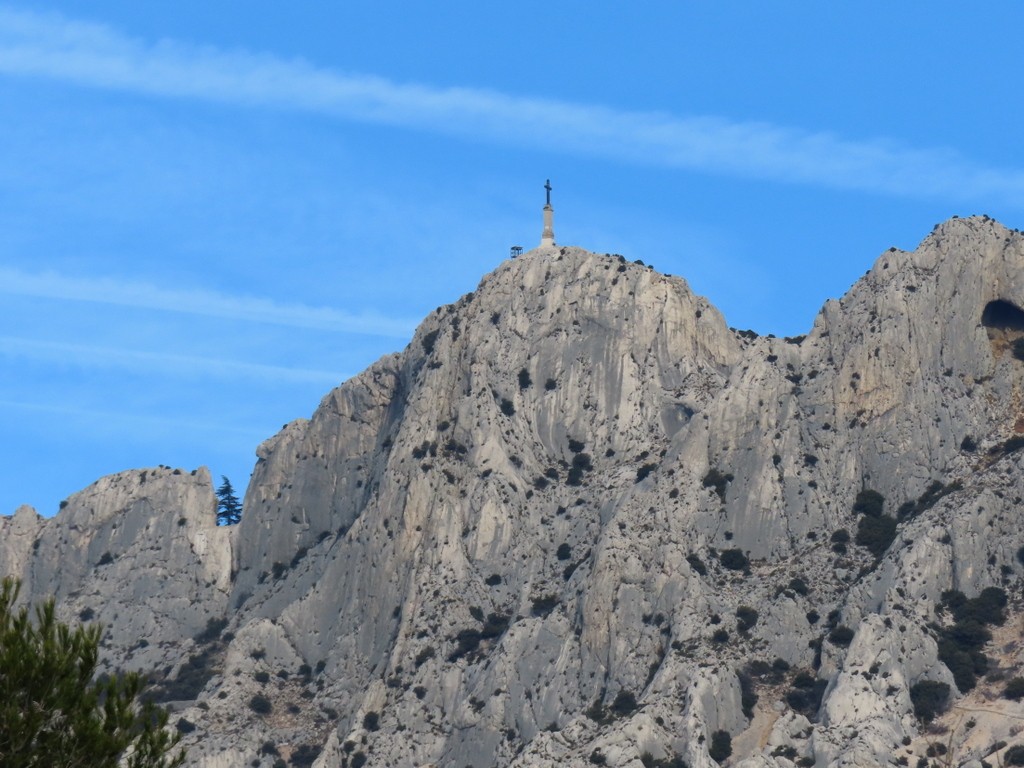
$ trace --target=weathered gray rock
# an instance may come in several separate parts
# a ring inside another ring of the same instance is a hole
[[[138,668],[172,667],[170,678],[197,677],[202,688],[180,706],[180,717],[199,727],[187,737],[192,763],[210,768],[306,761],[321,748],[316,765],[567,766],[716,765],[708,753],[715,731],[732,734],[734,766],[889,765],[900,755],[915,763],[927,739],[913,714],[909,688],[923,679],[954,682],[938,655],[934,627],[942,591],[1003,586],[1017,602],[1021,593],[1020,457],[1005,440],[1024,431],[1023,368],[1011,346],[1024,332],[1024,287],[1024,237],[982,217],[941,224],[914,252],[889,251],[842,299],[827,302],[805,339],[780,339],[729,330],[720,314],[679,280],[615,257],[546,247],[499,266],[473,293],[429,315],[404,353],[388,356],[326,396],[312,418],[295,421],[260,446],[240,526],[216,529],[208,475],[122,473],[77,494],[57,517],[44,521],[27,508],[0,520],[0,567],[25,579],[31,597],[54,593],[69,616],[91,607],[110,629],[109,664]],[[855,496],[866,487],[884,494],[887,515],[935,484],[929,497],[902,520],[884,557],[831,539],[841,529],[856,535]],[[820,705],[789,695],[817,677],[825,687]],[[210,619],[224,617],[229,634],[196,638]],[[965,760],[986,756],[966,737],[957,742]],[[850,640],[828,638],[837,625],[851,629]],[[1010,733],[979,721],[977,733]]]
[[[22,599],[35,602],[52,595],[57,598],[59,613],[65,620],[99,621],[104,627],[105,662],[120,668],[149,671],[178,663],[191,644],[191,638],[205,629],[208,620],[223,617],[231,584],[231,529],[216,527],[216,501],[207,469],[190,473],[164,468],[125,472],[104,478],[66,500],[57,516],[45,520],[24,506],[11,518],[0,518],[0,573],[16,576],[23,582]]]

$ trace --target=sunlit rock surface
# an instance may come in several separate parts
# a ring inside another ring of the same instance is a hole
[[[297,420],[259,446],[240,526],[217,529],[209,473],[160,469],[120,473],[79,492],[50,520],[25,507],[0,522],[0,568],[23,579],[26,599],[56,594],[65,618],[102,621],[107,667],[152,670],[186,732],[191,764],[211,768],[254,765],[391,766],[712,766],[711,746],[731,735],[731,764],[746,766],[915,764],[934,740],[950,746],[958,761],[993,759],[1022,738],[1012,727],[1024,706],[998,697],[999,683],[985,681],[961,698],[936,642],[942,592],[1002,587],[1010,597],[1009,617],[989,649],[990,665],[1006,677],[1021,675],[1021,506],[1024,488],[1015,436],[1024,432],[1024,362],[1013,353],[1024,326],[1024,237],[985,217],[940,224],[914,252],[886,251],[842,299],[827,301],[806,338],[782,339],[736,331],[682,280],[618,257],[569,248],[543,247],[499,266],[474,292],[428,316],[410,344],[329,393],[311,418]],[[950,730],[935,736],[913,714],[910,687],[925,679],[950,684],[955,706],[981,701],[969,727],[954,709],[938,721]],[[868,488],[885,498],[880,514],[898,519],[894,536],[873,553],[858,544],[857,494]]]

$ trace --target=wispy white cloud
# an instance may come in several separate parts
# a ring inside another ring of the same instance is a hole
[[[683,117],[662,113],[628,112],[601,106],[515,96],[491,90],[403,84],[372,76],[348,74],[314,66],[306,61],[187,45],[168,40],[152,43],[128,37],[107,26],[70,19],[63,16],[0,9],[0,73],[51,78],[86,86],[168,97],[200,99],[219,103],[313,112],[349,120],[391,124],[493,141],[611,157],[641,163],[892,195],[967,200],[994,200],[1024,206],[1024,171],[981,166],[951,150],[909,148],[887,140],[850,140],[825,132],[812,132],[759,122],[741,122],[713,116]]]
[[[187,378],[222,378],[236,380],[247,378],[274,381],[338,385],[351,375],[337,372],[252,363],[223,359],[117,348],[4,336],[0,340],[0,356],[88,368],[101,368],[126,370],[137,373],[142,372],[149,376],[159,374]]]
[[[183,419],[179,416],[171,417],[156,416],[147,412],[106,410],[81,407],[62,403],[38,402],[23,400],[0,399],[0,409],[82,419],[100,425],[107,429],[113,426],[123,426],[138,434],[140,427],[156,428],[167,430],[212,433],[218,435],[231,434],[257,441],[266,437],[253,427],[242,427],[230,422],[211,420]]]
[[[353,314],[326,307],[313,307],[301,304],[285,304],[262,298],[238,296],[200,289],[178,290],[162,288],[145,282],[106,278],[71,277],[50,271],[33,274],[10,268],[0,267],[0,294],[6,294],[86,302],[240,320],[311,329],[409,339],[415,327],[415,322],[394,319],[374,313]]]

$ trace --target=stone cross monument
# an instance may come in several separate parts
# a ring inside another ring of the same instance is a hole
[[[543,209],[543,228],[540,247],[551,246],[555,246],[553,227],[553,209],[551,205],[550,195],[552,188],[550,184],[550,180],[546,180],[545,188],[546,192],[546,203]]]

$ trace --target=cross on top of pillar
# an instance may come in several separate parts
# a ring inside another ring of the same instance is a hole
[[[546,203],[542,211],[543,215],[543,227],[540,247],[555,246],[553,227],[553,207],[551,206],[550,195],[552,189],[549,178],[544,185],[546,192]]]

